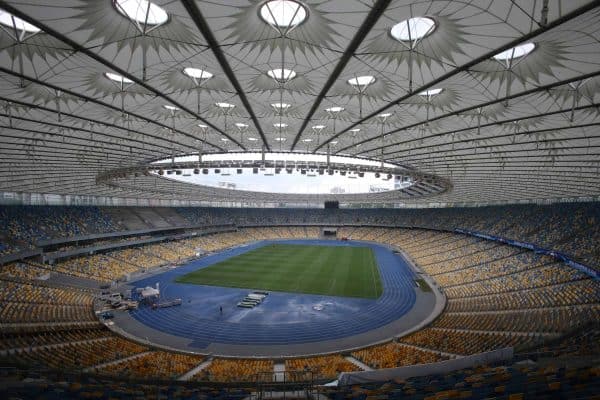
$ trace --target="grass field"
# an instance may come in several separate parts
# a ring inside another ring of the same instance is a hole
[[[378,298],[383,291],[373,251],[367,247],[352,247],[276,244],[272,244],[250,251],[180,277],[175,281],[183,283],[290,292],[366,298]]]

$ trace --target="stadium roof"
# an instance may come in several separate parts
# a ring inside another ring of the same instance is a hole
[[[488,203],[600,196],[600,115],[600,1],[565,0],[447,1],[272,0],[268,1],[118,0],[38,0],[34,2],[0,0],[1,191],[66,194],[151,199],[213,201],[307,201],[335,197],[344,202],[395,202],[394,193],[359,195],[275,195],[201,187],[141,173],[115,177],[113,181],[97,178],[114,170],[147,165],[156,159],[195,153],[254,151],[326,153],[382,159],[422,173],[434,175],[450,181],[449,189],[434,195],[402,198],[404,204]]]

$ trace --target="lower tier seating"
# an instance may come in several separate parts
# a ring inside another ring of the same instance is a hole
[[[221,382],[255,382],[259,373],[262,380],[272,380],[273,360],[248,359],[231,359],[215,358],[211,364],[193,377],[193,380]]]
[[[99,373],[125,377],[148,378],[175,379],[192,369],[202,362],[203,357],[199,356],[189,355],[160,351],[155,351],[133,358],[121,362],[114,363],[95,370]]]
[[[289,359],[285,361],[285,367],[286,371],[306,371],[306,374],[298,374],[294,377],[298,380],[327,379],[334,379],[342,372],[347,372],[360,370],[357,366],[339,355],[329,355],[327,356],[313,357],[305,358]]]

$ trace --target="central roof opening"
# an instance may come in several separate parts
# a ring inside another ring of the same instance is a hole
[[[272,193],[295,194],[347,194],[372,193],[403,189],[413,185],[413,178],[408,174],[391,174],[388,169],[399,167],[385,162],[382,166],[380,161],[341,156],[331,156],[328,169],[327,155],[283,153],[264,153],[264,159],[262,153],[222,153],[203,155],[201,164],[197,155],[184,156],[160,160],[153,163],[156,168],[150,174],[163,176],[177,181],[199,185],[227,189]],[[173,168],[173,162],[180,164],[190,163],[189,167]],[[381,166],[382,172],[378,171]]]

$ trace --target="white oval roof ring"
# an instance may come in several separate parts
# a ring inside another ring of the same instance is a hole
[[[110,72],[108,72],[104,73],[105,77],[115,82],[125,84],[129,84],[134,82],[128,78],[121,75]]]
[[[505,61],[519,58],[524,56],[532,52],[535,48],[535,44],[530,42],[520,45],[514,47],[499,53],[493,56],[494,59],[501,61]]]
[[[278,82],[283,83],[284,83],[293,79],[297,76],[296,72],[290,69],[280,68],[276,68],[278,69],[274,69],[267,71],[267,75]]]
[[[132,20],[145,25],[161,25],[168,21],[169,16],[163,8],[155,4],[145,0],[113,0],[113,3],[118,12]]]
[[[297,1],[289,0],[270,0],[263,4],[260,9],[260,15],[262,19],[270,25],[280,28],[293,28],[299,25],[307,19],[307,11],[305,7]]]
[[[347,83],[355,87],[365,87],[375,82],[376,80],[377,79],[373,76],[367,75],[363,76],[359,76],[348,80]]]
[[[186,67],[188,68],[184,68],[183,73],[191,78],[199,80],[207,80],[215,76],[211,73],[205,70],[199,69],[200,68]]]
[[[419,94],[421,96],[434,96],[442,92],[444,90],[441,88],[436,88],[432,89],[426,90],[417,94]]]
[[[434,20],[428,17],[414,17],[395,24],[391,29],[390,33],[393,38],[399,41],[405,41],[414,42],[427,36],[434,31],[436,24]]]

